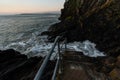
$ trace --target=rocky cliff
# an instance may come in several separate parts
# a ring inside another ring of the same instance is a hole
[[[67,0],[64,5],[64,9],[61,10],[61,14],[60,19],[59,17],[60,22],[53,25],[48,29],[48,39],[50,40],[54,40],[55,37],[59,35],[62,35],[63,32],[66,38],[67,36],[68,42],[74,41],[78,41],[89,40],[97,44],[97,48],[101,51],[103,51],[107,54],[111,56],[115,56],[115,57],[119,55],[120,49],[120,1],[118,0]]]

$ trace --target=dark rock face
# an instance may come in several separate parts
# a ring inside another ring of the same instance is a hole
[[[105,53],[111,56],[117,57],[119,55],[120,49],[120,1],[118,0],[67,0],[64,5],[64,9],[61,10],[61,14],[60,18],[59,18],[61,22],[55,24],[51,26],[48,30],[49,34],[48,35],[48,39],[53,41],[56,36],[60,35],[64,32],[65,33],[64,36],[67,37],[68,41],[68,42],[77,41],[89,40],[96,43],[97,44],[97,48],[102,51],[107,52]]]
[[[3,51],[0,51],[0,80],[33,80],[33,79],[35,76],[38,70],[41,65],[43,59],[41,58],[43,57],[33,57],[28,59],[26,55],[23,55],[16,51],[11,49]],[[49,80],[52,74],[52,70],[54,69],[54,62],[49,61],[49,66],[47,66],[46,70],[48,70],[48,71],[44,73],[43,78],[43,80]]]

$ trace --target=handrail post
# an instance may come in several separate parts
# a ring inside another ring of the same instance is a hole
[[[67,48],[67,38],[65,38],[65,51]]]
[[[60,56],[60,42],[58,42],[58,56]]]

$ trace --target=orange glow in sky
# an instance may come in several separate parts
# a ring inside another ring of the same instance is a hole
[[[9,14],[24,13],[36,13],[43,12],[56,11],[60,11],[60,9],[64,7],[63,6],[65,0],[0,0],[0,14]]]

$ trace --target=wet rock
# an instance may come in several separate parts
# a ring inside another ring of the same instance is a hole
[[[41,33],[40,36],[47,35],[51,33],[49,31],[45,31]]]
[[[64,60],[65,64],[64,62],[65,65],[64,70],[66,73],[65,72],[62,78],[64,80],[98,80],[96,79],[103,80],[107,80],[108,78],[108,77],[104,75],[106,74],[98,72],[94,70],[91,66],[92,66],[92,64],[84,63],[86,64],[82,63],[79,63],[79,65],[76,61],[76,63],[72,63],[68,61],[69,62],[65,61]]]
[[[20,54],[21,53],[12,49],[7,49],[9,50],[0,51],[0,58],[1,56],[0,61],[1,63],[6,61],[9,60],[16,58],[21,58],[25,60],[27,59],[27,56]]]
[[[80,52],[71,51],[73,52],[66,51],[64,55],[63,53],[63,60],[62,62],[65,67],[63,67],[63,72],[65,71],[67,73],[63,73],[66,74],[63,76],[63,80],[68,80],[69,78],[66,77],[70,76],[70,79],[71,80],[87,80],[85,79],[94,80],[100,79],[98,80],[108,80],[111,78],[107,75],[114,69],[115,65],[112,64],[115,64],[116,60],[114,57],[110,57],[108,56],[93,58],[95,57],[89,57],[84,55]],[[73,74],[72,75],[72,76],[69,75]]]
[[[12,49],[7,50],[1,51],[0,52],[0,80],[33,80],[33,79],[35,76],[37,72],[40,67],[43,60],[43,58],[41,57],[35,57],[27,58],[27,56],[25,55],[23,55],[16,51]],[[54,65],[55,63],[51,61],[49,61],[49,66],[46,67],[46,70],[48,70],[44,73],[43,77],[44,79],[42,80],[49,80],[52,74],[53,68],[54,70]]]

